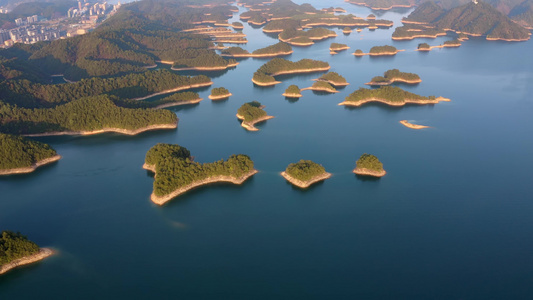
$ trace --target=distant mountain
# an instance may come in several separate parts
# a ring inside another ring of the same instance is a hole
[[[516,6],[510,11],[509,16],[512,20],[518,23],[531,29],[533,29],[533,0],[527,0]]]
[[[425,3],[421,5],[410,14],[404,21],[406,23],[425,23],[431,27],[443,30],[449,30],[470,35],[483,36],[490,40],[500,39],[513,41],[529,39],[530,34],[528,30],[512,21],[512,20],[489,4],[481,2],[475,3],[471,2],[449,10],[444,10],[434,3]]]

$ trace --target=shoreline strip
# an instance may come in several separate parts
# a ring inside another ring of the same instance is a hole
[[[54,251],[48,248],[41,248],[38,253],[28,256],[20,258],[9,263],[4,265],[0,266],[0,275],[5,273],[13,269],[21,266],[30,264],[44,259],[54,254]]]

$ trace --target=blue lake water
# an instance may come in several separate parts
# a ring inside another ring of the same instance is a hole
[[[0,299],[114,299],[118,298],[229,299],[531,299],[533,295],[533,186],[532,182],[533,126],[533,42],[509,43],[471,39],[456,49],[436,49],[426,54],[414,51],[420,42],[438,45],[450,38],[393,42],[390,38],[394,29],[365,30],[345,35],[335,27],[338,36],[307,48],[295,48],[290,60],[309,58],[326,61],[351,84],[336,95],[321,95],[306,90],[298,101],[288,101],[281,95],[290,84],[308,88],[317,74],[280,77],[284,83],[268,88],[254,87],[250,80],[254,71],[267,61],[263,59],[243,59],[237,68],[215,75],[213,87],[226,86],[235,96],[217,103],[207,99],[209,89],[199,90],[205,100],[198,104],[174,109],[180,120],[176,131],[149,132],[133,137],[111,134],[87,137],[51,137],[38,139],[51,144],[64,159],[29,175],[0,178],[0,228],[23,232],[40,245],[57,249],[58,255],[0,277]],[[218,184],[191,191],[160,208],[149,201],[153,179],[142,167],[145,153],[156,143],[175,143],[189,148],[198,162],[212,162],[239,152],[250,156],[260,172],[241,186]],[[375,104],[352,109],[336,105],[374,76],[393,68],[419,74],[424,82],[404,88],[417,94],[443,96],[453,100],[435,105],[392,108]],[[306,190],[295,189],[279,175],[288,164],[306,158],[322,164],[333,177]],[[260,101],[274,118],[258,126],[259,132],[247,132],[234,116],[239,106],[254,99]],[[357,158],[366,151],[379,157],[389,174],[378,180],[364,180],[351,173]],[[407,50],[393,57],[353,57],[353,50],[388,44]],[[249,43],[243,47],[251,51],[278,41],[245,24]],[[367,16],[372,11],[339,1],[308,1],[317,8],[340,6],[359,16]],[[346,43],[352,48],[331,57],[328,49],[331,42]],[[404,119],[433,127],[425,130],[410,130],[397,122]],[[379,17],[399,22],[409,11],[383,13]]]

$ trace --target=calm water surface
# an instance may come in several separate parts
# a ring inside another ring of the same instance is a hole
[[[533,92],[533,42],[510,43],[470,40],[457,49],[437,49],[427,53],[414,52],[418,43],[440,44],[448,38],[395,42],[390,40],[393,29],[357,32],[346,36],[337,28],[339,36],[306,48],[296,48],[290,59],[312,58],[329,61],[333,70],[346,77],[350,85],[334,95],[320,95],[307,90],[299,101],[289,101],[280,95],[291,84],[307,88],[318,75],[282,77],[283,83],[271,88],[257,88],[250,82],[253,72],[267,60],[246,59],[235,69],[213,75],[214,87],[225,86],[234,94],[228,101],[212,102],[207,99],[209,89],[199,90],[205,100],[196,105],[174,109],[180,120],[178,130],[147,133],[132,137],[109,134],[91,137],[55,137],[39,139],[52,145],[64,159],[29,175],[0,178],[0,228],[21,231],[40,245],[57,249],[59,255],[0,277],[0,299],[112,299],[116,298],[231,299],[531,299],[533,295],[533,188],[530,172],[533,167],[533,102],[530,96]],[[249,154],[261,172],[241,186],[217,185],[197,189],[160,208],[149,201],[153,178],[141,168],[147,149],[159,143],[177,143],[190,149],[198,162],[210,162],[237,153]],[[353,109],[336,105],[372,77],[392,68],[418,73],[424,82],[406,89],[419,94],[449,97],[452,102],[428,106],[387,107],[375,104]],[[323,165],[334,177],[305,191],[291,187],[279,174],[289,163],[308,158]],[[263,102],[268,113],[276,117],[259,126],[260,132],[246,132],[234,116],[239,106],[254,99]],[[380,180],[362,180],[351,173],[357,158],[365,152],[377,155],[389,174]],[[391,58],[352,57],[354,49],[368,50],[373,46],[387,44],[407,50]],[[275,43],[275,39],[245,24],[249,42],[244,48],[252,50]],[[345,3],[313,0],[314,7],[340,6],[361,17],[372,11]],[[348,44],[352,49],[330,57],[328,47],[332,41]],[[420,131],[408,129],[397,123],[403,119],[434,127]],[[379,17],[394,20],[396,25],[409,11],[386,12]]]

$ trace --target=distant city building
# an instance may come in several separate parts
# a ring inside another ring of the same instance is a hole
[[[19,26],[23,25],[23,21],[24,22],[22,18],[17,18],[19,19],[15,19],[15,23],[18,27]]]

